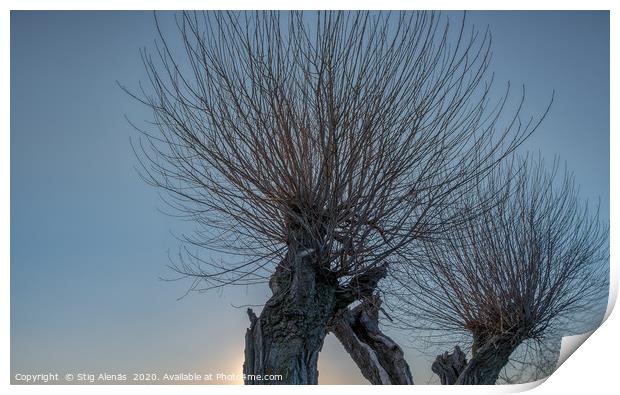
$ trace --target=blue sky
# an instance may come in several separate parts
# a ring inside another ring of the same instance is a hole
[[[162,205],[156,191],[142,182],[134,170],[135,161],[128,139],[136,133],[125,120],[124,114],[139,122],[150,118],[149,112],[118,89],[117,80],[133,88],[145,77],[138,50],[152,45],[155,34],[152,12],[11,12],[11,372],[122,372],[178,372],[191,371],[240,373],[243,356],[243,338],[248,322],[245,309],[232,307],[263,302],[268,297],[265,288],[233,288],[205,294],[193,294],[180,300],[188,283],[160,281],[171,273],[166,269],[168,251],[174,253],[179,244],[173,235],[191,227],[159,212]],[[545,122],[523,148],[541,152],[546,158],[558,154],[574,172],[584,197],[601,201],[601,218],[609,218],[609,13],[603,12],[469,12],[467,21],[481,28],[489,26],[493,34],[493,61],[491,65],[499,89],[509,79],[516,88],[526,84],[529,112],[540,113],[555,90],[555,102]],[[320,356],[320,383],[348,383],[365,382],[339,344],[330,335]],[[404,344],[416,382],[427,382],[431,367],[418,352]]]

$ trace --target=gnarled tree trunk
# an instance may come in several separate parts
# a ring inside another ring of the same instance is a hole
[[[337,278],[329,273],[321,264],[319,248],[315,248],[312,237],[305,234],[301,228],[292,225],[286,258],[278,266],[270,279],[271,297],[266,303],[259,317],[248,309],[251,324],[245,335],[245,361],[243,367],[245,384],[318,384],[318,357],[328,330],[328,325],[332,324],[337,312],[346,311],[351,303],[371,297],[379,280],[386,276],[387,266],[383,265],[369,268],[350,279],[347,284],[339,284]],[[399,347],[378,329],[378,302],[375,312],[369,310],[354,316],[348,322],[364,334],[357,337],[378,350],[379,358],[388,366],[388,355],[392,355],[392,364],[404,363],[408,377],[400,377],[388,367],[388,377],[395,383],[411,381],[411,377]],[[281,375],[281,380],[273,380],[270,375]]]
[[[330,328],[345,348],[359,368],[364,377],[374,384],[414,384],[409,366],[404,358],[403,350],[389,337],[381,332],[378,325],[378,313],[381,301],[378,295],[373,295],[354,308],[341,311]]]
[[[322,275],[314,251],[309,248],[290,248],[286,258],[279,266],[269,282],[273,295],[266,303],[259,317],[248,309],[251,325],[245,335],[245,361],[243,368],[245,384],[318,384],[317,361],[327,330],[327,324],[334,314],[336,299],[335,294],[337,287],[335,283]],[[281,380],[269,380],[269,375],[282,375]]]
[[[493,385],[497,380],[501,371],[507,364],[510,356],[514,351],[519,343],[513,336],[493,336],[479,346],[469,362],[460,375],[455,384],[474,385]]]
[[[441,383],[448,385],[454,384],[459,385],[493,385],[497,380],[501,371],[507,364],[510,356],[520,343],[519,339],[510,335],[498,336],[494,336],[484,341],[476,340],[472,349],[472,359],[468,362],[464,354],[457,345],[453,353],[449,354],[447,352],[438,356],[432,366],[432,370],[440,376]]]
[[[467,360],[464,352],[462,352],[459,346],[455,346],[452,353],[444,352],[444,354],[438,355],[431,367],[432,371],[440,377],[440,381],[442,385],[454,385],[465,368],[467,364]]]

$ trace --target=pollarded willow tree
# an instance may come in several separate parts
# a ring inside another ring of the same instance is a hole
[[[246,336],[244,373],[249,375],[245,383],[266,383],[251,375],[283,374],[283,383],[318,383],[317,358],[333,317],[352,303],[370,299],[396,251],[421,238],[432,238],[435,233],[463,217],[449,218],[447,209],[477,179],[485,176],[535,129],[539,120],[519,121],[520,103],[509,113],[504,112],[509,92],[491,103],[491,80],[485,76],[490,58],[490,34],[466,29],[464,19],[455,29],[440,15],[428,12],[184,12],[175,18],[178,36],[171,38],[156,18],[159,35],[154,51],[142,53],[149,81],[132,95],[153,110],[154,124],[134,146],[146,181],[164,191],[167,202],[178,213],[195,222],[198,231],[184,237],[184,246],[172,268],[192,280],[191,291],[268,282],[272,292],[258,317],[249,309],[251,324]],[[226,259],[212,259],[212,252],[225,254]],[[507,123],[500,129],[498,121],[507,117]],[[393,380],[412,381],[405,375]]]
[[[446,339],[458,340],[458,335],[467,334],[472,339],[470,361],[457,345],[452,353],[439,354],[431,369],[440,376],[442,384],[493,384],[519,345],[533,348],[544,345],[545,340],[592,329],[600,318],[591,314],[593,310],[602,312],[608,289],[607,275],[608,263],[607,228],[598,220],[598,212],[580,201],[572,174],[566,170],[560,174],[556,160],[551,170],[546,170],[541,159],[534,161],[524,159],[516,162],[517,166],[502,167],[471,191],[455,209],[465,212],[482,202],[488,207],[475,216],[467,216],[467,221],[449,231],[442,240],[423,243],[423,247],[410,253],[408,264],[391,268],[399,274],[393,277],[401,288],[396,292],[398,317],[411,317],[405,324],[418,330],[437,331]],[[590,319],[590,326],[583,326]]]

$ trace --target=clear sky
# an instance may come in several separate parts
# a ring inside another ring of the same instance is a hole
[[[264,287],[226,289],[221,292],[190,295],[180,300],[188,283],[160,281],[158,277],[169,277],[167,251],[174,253],[179,244],[173,235],[190,227],[157,211],[163,207],[156,191],[142,182],[134,170],[135,161],[128,139],[136,134],[123,117],[124,113],[140,123],[151,115],[117,88],[116,79],[133,88],[145,76],[138,52],[140,47],[152,45],[155,34],[151,12],[11,12],[11,377],[18,373],[161,373],[169,372],[240,373],[243,359],[243,340],[248,321],[244,308],[233,307],[264,302],[268,294]],[[517,87],[526,84],[529,110],[542,112],[555,88],[555,101],[547,120],[523,148],[541,152],[546,158],[558,153],[574,172],[584,197],[601,200],[601,218],[609,220],[609,13],[605,12],[469,12],[467,21],[483,28],[489,24],[493,35],[493,60],[491,67],[499,87],[508,79]],[[365,381],[337,341],[330,335],[319,358],[320,383],[361,383]],[[429,361],[403,340],[416,382],[425,383],[431,377]]]

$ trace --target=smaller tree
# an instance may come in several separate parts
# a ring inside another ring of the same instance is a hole
[[[562,178],[558,177],[557,160],[551,171],[544,170],[542,161],[532,162],[526,159],[498,171],[478,186],[457,209],[463,211],[467,222],[449,231],[440,241],[424,242],[420,249],[409,251],[407,264],[391,267],[398,272],[393,277],[399,286],[397,293],[399,303],[395,307],[405,313],[397,316],[410,318],[406,324],[419,329],[438,330],[445,334],[468,334],[473,339],[469,362],[458,346],[452,352],[438,355],[432,370],[439,375],[443,384],[494,384],[515,350],[523,344],[535,346],[545,339],[568,334],[599,303],[603,302],[607,293],[607,231],[598,218],[598,209],[594,212],[579,200],[572,174],[565,170]],[[486,205],[480,215],[472,216],[466,214],[470,207]]]

